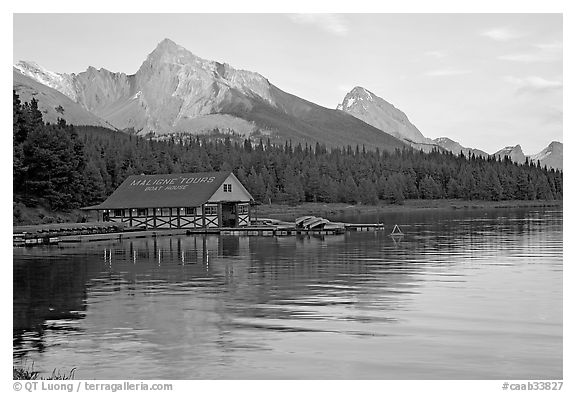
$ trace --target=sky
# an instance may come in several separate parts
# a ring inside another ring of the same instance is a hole
[[[448,137],[467,147],[473,147],[492,153],[506,146],[521,145],[525,154],[536,154],[552,141],[563,141],[563,15],[559,14],[256,14],[13,14],[13,61],[32,60],[50,70],[61,73],[78,73],[90,66],[134,74],[146,57],[162,39],[169,38],[202,58],[229,63],[232,67],[258,72],[280,89],[328,108],[334,108],[354,86],[362,86],[399,108],[427,138]]]

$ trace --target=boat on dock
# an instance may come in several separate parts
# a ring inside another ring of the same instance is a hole
[[[320,229],[324,228],[325,225],[330,223],[330,221],[326,219],[320,217],[310,216],[304,216],[306,217],[301,217],[295,220],[296,226],[297,228],[312,229],[316,229],[314,228]]]
[[[312,219],[316,219],[318,217],[312,216],[303,216],[295,219],[295,223],[296,227],[303,227],[305,222],[307,222]]]

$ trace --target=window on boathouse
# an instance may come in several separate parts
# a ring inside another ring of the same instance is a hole
[[[156,211],[156,216],[160,216],[169,217],[170,215],[170,208],[157,208]]]
[[[204,209],[204,214],[207,215],[216,215],[218,214],[217,210],[217,206],[205,206]]]

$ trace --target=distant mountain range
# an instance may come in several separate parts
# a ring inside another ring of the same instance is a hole
[[[540,152],[534,155],[530,156],[531,161],[539,161],[542,166],[546,165],[546,166],[558,169],[563,169],[563,145],[561,142],[553,141],[544,149]]]
[[[267,135],[280,139],[314,143],[319,142],[331,146],[364,145],[368,148],[378,148],[389,150],[406,147],[405,143],[350,115],[337,110],[325,108],[285,92],[272,84],[260,74],[251,71],[237,70],[226,64],[202,59],[166,38],[152,51],[134,76],[91,67],[78,74],[58,74],[47,70],[31,62],[19,62],[14,67],[15,73],[22,74],[14,81],[17,92],[28,91],[28,96],[36,96],[42,101],[47,90],[54,97],[66,96],[69,108],[74,102],[76,112],[80,113],[80,108],[84,109],[84,119],[71,119],[65,107],[61,117],[73,123],[84,122],[88,124],[99,122],[113,128],[143,134],[153,133],[157,135],[182,132],[201,133],[217,128],[233,130],[244,135],[256,134]],[[54,99],[43,105],[49,113],[53,111],[47,107],[58,106]],[[38,83],[45,85],[38,90]]]
[[[44,120],[55,124],[58,118],[64,118],[69,124],[88,125],[92,125],[110,128],[114,127],[105,120],[91,113],[79,104],[60,92],[15,70],[13,72],[13,88],[19,95],[23,102],[28,102],[35,97],[38,101],[39,110],[43,113]]]
[[[175,133],[206,133],[215,129],[234,132],[243,136],[254,135],[266,136],[279,141],[291,140],[313,144],[317,142],[331,146],[363,145],[389,151],[410,146],[428,152],[434,149],[445,149],[457,154],[489,156],[481,150],[465,147],[447,138],[430,139],[424,136],[401,110],[364,88],[356,87],[347,94],[336,110],[323,107],[283,91],[256,72],[235,69],[228,64],[202,59],[166,38],[149,54],[136,73],[132,75],[91,67],[77,74],[61,74],[50,71],[33,62],[21,61],[14,65],[13,86],[24,102],[36,98],[46,121],[55,122],[57,118],[64,118],[68,123],[82,125],[95,125],[143,135],[152,134],[159,136]],[[562,143],[555,142],[529,159],[540,159],[541,164],[562,169]],[[515,161],[524,162],[525,158],[520,147],[501,149],[496,155],[509,155]]]
[[[455,154],[463,153],[466,157],[470,154],[487,158],[490,154],[478,149],[465,147],[457,142],[445,137],[437,138],[433,140],[424,136],[415,125],[411,123],[406,114],[382,98],[362,87],[356,85],[344,98],[342,103],[338,105],[337,109],[350,114],[403,141],[414,148],[428,152],[434,149],[448,150]],[[562,142],[553,142],[539,153],[527,157],[534,162],[540,160],[541,165],[555,168],[562,169]],[[513,147],[506,147],[491,155],[497,157],[509,156],[513,162],[524,163],[526,158],[519,144],[518,145]]]
[[[501,157],[508,156],[513,162],[522,163],[526,162],[526,158],[533,162],[540,162],[540,165],[559,169],[563,169],[563,144],[554,140],[547,147],[537,154],[527,156],[524,154],[520,145],[505,147],[494,154],[495,157]]]
[[[486,157],[490,155],[482,150],[477,149],[464,147],[460,144],[446,137],[443,137],[434,139],[434,143],[439,146],[443,148],[456,154],[460,154],[461,153],[468,157],[469,154],[473,154],[476,156]]]

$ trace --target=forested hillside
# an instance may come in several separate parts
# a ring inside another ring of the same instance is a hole
[[[68,125],[62,120],[55,124],[44,124],[36,100],[23,104],[14,92],[13,109],[14,154],[13,169],[14,201],[30,206],[43,204],[56,211],[101,203],[128,175],[223,170],[232,170],[245,185],[257,201],[295,203],[307,201],[359,203],[373,204],[381,200],[399,204],[405,199],[457,198],[487,200],[501,200],[562,199],[562,171],[541,168],[539,164],[515,164],[508,159],[456,156],[448,152],[423,153],[409,148],[392,152],[372,151],[363,146],[329,149],[322,145],[290,145],[276,146],[262,140],[256,141],[246,139],[243,143],[233,142],[227,137],[176,135],[167,140],[157,141],[96,127]]]

